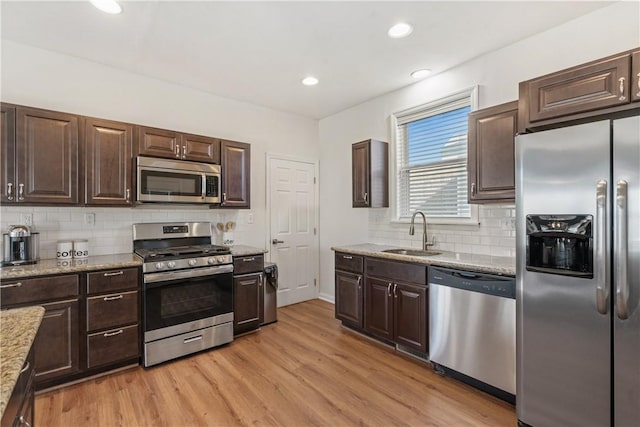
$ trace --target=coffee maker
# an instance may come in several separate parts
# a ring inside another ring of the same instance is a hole
[[[31,231],[29,227],[25,225],[10,225],[8,232],[3,233],[3,257],[2,266],[13,266],[31,264],[37,263],[39,259],[38,253],[39,247],[39,233]]]

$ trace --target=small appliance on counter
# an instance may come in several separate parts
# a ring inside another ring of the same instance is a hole
[[[2,266],[12,266],[34,264],[38,262],[39,258],[39,233],[31,231],[29,227],[25,225],[10,225],[8,232],[3,233],[3,257]]]

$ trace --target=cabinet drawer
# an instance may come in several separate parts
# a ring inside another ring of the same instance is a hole
[[[123,292],[125,293],[103,295],[87,298],[87,331],[92,331],[134,323],[138,323],[139,319],[139,308],[138,291]]]
[[[79,293],[79,279],[78,275],[67,275],[60,276],[26,279],[6,280],[0,285],[2,306],[4,306],[50,300],[55,300],[70,297],[77,297]]]
[[[263,255],[253,255],[255,256],[234,257],[234,275],[237,275],[255,272],[262,272],[264,268],[264,259]]]
[[[139,356],[139,328],[137,324],[135,325],[87,335],[87,367],[91,368],[129,359],[135,358]]]
[[[343,253],[336,252],[335,257],[335,269],[344,271],[348,271],[358,273],[363,273],[363,262],[364,258],[361,256]]]
[[[129,289],[138,289],[138,269],[134,268],[129,268],[127,269],[120,269],[105,271],[95,272],[87,274],[87,293],[90,294],[101,293]]]
[[[387,279],[393,281],[399,281],[409,283],[426,285],[427,281],[427,266],[423,265],[372,258],[366,258],[365,266],[366,270],[366,275]]]

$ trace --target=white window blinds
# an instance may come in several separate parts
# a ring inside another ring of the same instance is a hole
[[[466,93],[463,97],[458,97],[416,108],[396,115],[397,124],[396,135],[398,176],[397,184],[398,218],[408,218],[417,210],[423,211],[428,217],[469,219],[472,213],[467,201],[467,121],[471,106],[470,94]]]

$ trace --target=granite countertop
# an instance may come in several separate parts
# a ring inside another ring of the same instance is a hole
[[[35,276],[62,274],[105,269],[135,267],[142,265],[141,259],[132,253],[120,254],[96,256],[92,256],[82,259],[61,260],[53,259],[44,259],[35,264],[12,267],[4,267],[0,268],[0,279],[3,280]]]
[[[232,256],[241,256],[256,255],[263,254],[268,252],[268,250],[263,249],[255,247],[244,245],[232,245],[228,246],[231,250]]]
[[[0,311],[0,347],[2,351],[0,359],[0,418],[3,415],[14,388],[36,335],[45,311],[43,307],[34,306]]]
[[[515,258],[484,255],[480,255],[442,251],[435,249],[430,249],[441,253],[442,254],[425,257],[405,255],[381,252],[387,249],[403,249],[396,246],[365,243],[345,246],[337,246],[330,248],[334,251],[401,261],[405,261],[430,265],[461,269],[484,273],[499,274],[510,276],[515,276]]]

